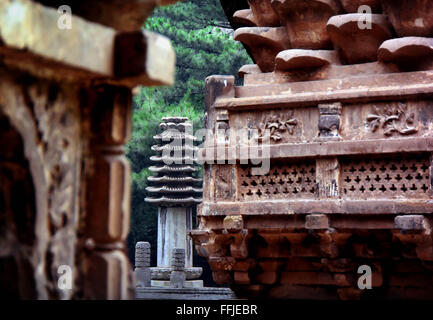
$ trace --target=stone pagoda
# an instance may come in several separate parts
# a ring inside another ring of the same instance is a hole
[[[158,206],[158,232],[157,267],[152,269],[152,283],[157,286],[169,285],[171,266],[170,260],[173,249],[178,248],[185,249],[185,267],[187,286],[203,286],[202,280],[196,280],[201,276],[202,268],[193,268],[193,254],[192,241],[187,234],[192,228],[192,219],[193,207],[202,201],[201,197],[202,191],[201,185],[202,179],[196,177],[199,170],[194,161],[194,143],[195,139],[192,133],[192,123],[183,117],[163,118],[160,127],[163,132],[153,137],[158,143],[151,148],[156,154],[150,158],[156,164],[148,169],[155,174],[148,179],[150,186],[146,189],[150,195],[144,200]]]

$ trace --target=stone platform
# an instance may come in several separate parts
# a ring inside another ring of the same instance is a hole
[[[185,285],[186,288],[202,288],[204,287],[203,280],[187,280],[184,285]],[[166,280],[151,280],[151,286],[154,287],[161,287],[166,288],[171,286],[171,285],[170,281]]]
[[[150,262],[150,244],[145,242],[138,242],[136,245],[135,276],[137,280],[136,287],[136,299],[141,300],[224,300],[236,298],[232,290],[225,288],[205,288],[203,285],[203,280],[197,280],[202,273],[202,268],[193,267],[185,268],[185,249],[181,248],[176,248],[172,250],[171,267],[161,268],[149,268]]]
[[[136,299],[139,300],[231,300],[236,299],[236,297],[233,292],[233,291],[228,288],[188,288],[156,287],[149,287],[145,288],[136,288]]]

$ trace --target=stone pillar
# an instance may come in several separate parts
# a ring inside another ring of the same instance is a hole
[[[186,276],[185,275],[185,249],[174,248],[172,251],[171,263],[172,271],[170,275],[170,286],[176,288],[183,288],[185,285]]]
[[[130,288],[133,284],[130,280],[132,272],[126,253],[125,242],[129,230],[130,200],[130,168],[129,163],[124,154],[124,146],[129,139],[131,128],[131,106],[132,98],[131,94],[127,89],[110,86],[103,86],[98,88],[100,93],[96,95],[89,95],[87,101],[92,107],[90,115],[90,145],[87,156],[89,160],[86,164],[85,170],[86,176],[86,210],[84,234],[88,251],[89,270],[85,286],[85,297],[90,299],[131,299]]]
[[[150,287],[151,283],[151,275],[149,267],[150,267],[151,255],[151,248],[149,242],[137,242],[136,246],[135,257],[135,268],[134,272],[136,280],[136,287],[140,288],[143,287]]]
[[[157,265],[163,267],[170,267],[171,252],[176,248],[183,248],[185,252],[185,262],[187,268],[193,267],[193,261],[192,240],[188,237],[187,232],[192,229],[192,212],[191,208],[175,207],[158,207],[158,242]]]

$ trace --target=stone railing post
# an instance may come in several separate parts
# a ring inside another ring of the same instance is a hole
[[[136,287],[140,288],[145,287],[150,287],[151,285],[150,261],[151,259],[151,248],[149,242],[137,242],[136,246],[135,257],[135,268],[134,272],[136,280]]]
[[[172,250],[172,260],[171,258],[172,271],[170,275],[170,286],[176,288],[183,288],[185,285],[186,276],[185,273],[185,249],[176,248]]]

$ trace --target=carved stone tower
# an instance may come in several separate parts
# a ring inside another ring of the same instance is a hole
[[[158,206],[158,231],[157,268],[152,268],[152,280],[159,285],[169,283],[171,268],[171,258],[172,250],[176,248],[185,249],[185,261],[187,280],[193,280],[199,278],[202,272],[202,268],[193,268],[193,255],[192,240],[188,237],[187,232],[192,229],[192,210],[194,206],[202,201],[201,196],[202,190],[201,185],[202,179],[196,177],[198,169],[194,162],[194,137],[191,133],[192,129],[192,123],[188,122],[188,118],[178,117],[163,118],[160,127],[163,131],[153,138],[158,142],[151,149],[157,154],[149,158],[156,163],[148,169],[155,174],[148,179],[151,185],[146,189],[151,195],[144,200]],[[202,281],[200,281],[194,285],[202,286]]]
[[[198,251],[210,264],[215,282],[229,285],[241,297],[295,299],[433,299],[433,293],[433,139],[433,0],[252,0],[236,1],[220,0],[234,30],[234,39],[244,43],[256,64],[244,66],[238,71],[244,85],[236,85],[233,76],[213,76],[206,79],[206,127],[210,132],[204,148],[203,201],[197,209],[198,229],[192,232]],[[367,265],[371,272],[372,290],[364,290],[358,285],[359,271]],[[259,166],[265,170],[257,175]]]

